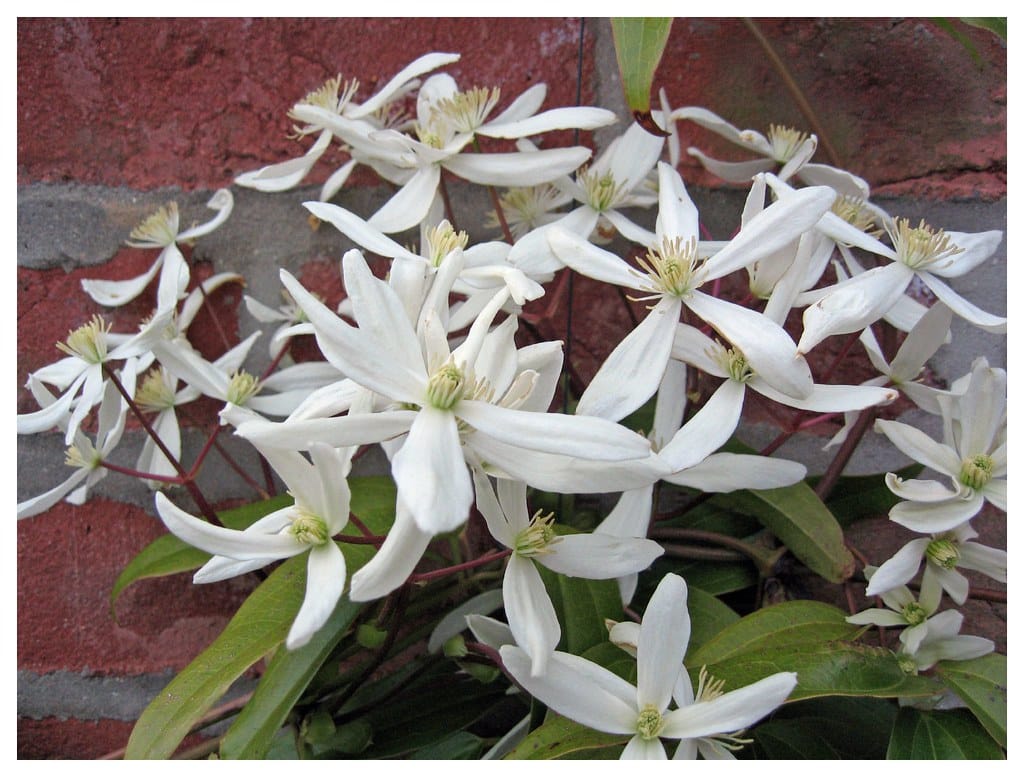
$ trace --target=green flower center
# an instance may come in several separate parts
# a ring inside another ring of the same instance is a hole
[[[58,349],[69,355],[77,357],[90,364],[102,364],[107,358],[106,334],[110,331],[110,326],[98,315],[94,315],[88,323],[70,332],[65,342],[55,344]]]
[[[456,232],[447,220],[443,220],[439,225],[428,231],[427,236],[428,259],[435,268],[439,267],[447,256],[457,248],[465,248],[468,244],[468,234],[463,231]]]
[[[175,407],[175,396],[169,378],[161,368],[154,368],[147,373],[142,385],[136,390],[135,401],[142,409],[151,412],[158,412]]]
[[[77,445],[73,445],[67,448],[66,453],[65,464],[68,466],[81,469],[95,469],[100,466],[102,459],[98,451],[87,441],[83,441],[82,446]]]
[[[235,405],[242,406],[245,402],[259,391],[261,387],[258,379],[254,376],[244,371],[238,371],[232,375],[227,392],[227,401]]]
[[[162,246],[168,246],[175,242],[179,228],[179,214],[177,202],[170,202],[149,216],[130,232],[130,240],[142,243],[151,243]]]
[[[916,675],[918,671],[917,665],[912,656],[904,653],[899,653],[897,656],[897,663],[900,669],[904,674],[911,675]]]
[[[929,543],[926,549],[926,558],[944,569],[951,570],[956,568],[960,555],[959,547],[957,541],[946,539],[935,539]]]
[[[737,349],[725,349],[721,359],[721,364],[733,380],[744,383],[754,376],[754,372],[748,363],[743,353]]]
[[[637,263],[646,273],[653,287],[663,294],[681,298],[687,295],[701,284],[703,279],[703,264],[698,255],[696,238],[692,237],[685,241],[679,237],[674,238],[663,238],[661,244],[649,249],[645,257],[638,258]]]
[[[637,721],[637,735],[644,740],[652,740],[657,738],[664,727],[664,722],[661,713],[654,707],[649,705],[640,711]]]
[[[915,626],[919,625],[927,620],[927,613],[923,607],[916,602],[911,602],[904,606],[901,613],[907,624],[911,626]]]
[[[896,219],[895,228],[887,227],[898,260],[912,269],[919,269],[930,266],[941,260],[949,258],[963,252],[963,249],[950,242],[949,236],[942,230],[936,231],[922,220],[917,228],[911,228],[907,219]]]
[[[450,358],[446,363],[439,368],[429,379],[426,392],[429,404],[438,409],[449,410],[463,397],[466,391],[466,377],[464,373]]]
[[[313,546],[321,546],[329,540],[329,530],[323,519],[299,508],[296,516],[292,520],[290,530],[293,536],[301,543]]]
[[[553,552],[551,546],[560,540],[553,528],[554,518],[553,512],[543,516],[540,511],[536,512],[527,528],[520,532],[515,539],[513,551],[519,556],[528,558]]]
[[[979,454],[968,458],[963,461],[960,476],[960,482],[964,485],[975,490],[983,488],[991,480],[994,467],[992,459],[988,455]]]
[[[617,183],[610,171],[601,175],[588,169],[582,169],[578,174],[578,182],[582,184],[586,197],[587,202],[595,211],[602,212],[612,207],[619,197],[623,185]]]
[[[792,158],[803,143],[808,139],[809,135],[794,128],[772,124],[768,132],[768,138],[772,148],[772,155],[776,162],[784,164]]]

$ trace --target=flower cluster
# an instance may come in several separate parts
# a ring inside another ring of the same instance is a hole
[[[676,758],[726,758],[745,742],[738,735],[786,701],[801,679],[792,671],[775,672],[730,692],[701,670],[697,691],[683,665],[690,637],[687,584],[676,574],[664,575],[638,622],[619,622],[610,636],[636,656],[635,683],[562,649],[564,627],[543,575],[617,581],[623,606],[634,601],[640,575],[667,551],[657,531],[659,483],[706,494],[791,487],[807,475],[804,465],[767,455],[723,450],[735,434],[748,390],[800,413],[807,425],[847,415],[831,444],[847,441],[859,418],[904,397],[941,419],[942,442],[903,422],[877,419],[875,426],[898,449],[938,474],[943,480],[886,479],[899,500],[889,517],[923,536],[864,573],[887,607],[851,615],[850,623],[901,626],[899,658],[911,673],[990,652],[992,642],[959,635],[960,613],[938,610],[944,592],[958,605],[968,598],[967,568],[1006,581],[1006,553],[977,544],[970,523],[986,503],[1006,510],[1006,373],[979,358],[970,374],[942,391],[917,381],[927,360],[947,342],[953,315],[990,332],[1005,332],[1006,320],[978,309],[944,283],[978,268],[1001,245],[1001,232],[965,234],[891,217],[871,201],[867,183],[851,173],[812,162],[815,136],[773,125],[767,134],[737,128],[702,107],[654,111],[671,142],[632,123],[593,162],[586,146],[542,148],[545,135],[560,129],[591,130],[616,121],[612,112],[586,106],[541,110],[547,90],[540,84],[509,100],[496,87],[463,88],[440,68],[458,61],[456,54],[432,53],[417,59],[361,103],[358,82],[332,78],[290,108],[296,138],[317,138],[302,156],[238,176],[237,185],[273,193],[299,186],[335,141],[349,157],[305,208],[361,248],[345,252],[340,269],[347,298],[335,310],[283,268],[279,277],[288,303],[279,310],[247,297],[252,316],[271,325],[272,369],[257,377],[243,369],[256,335],[208,360],[190,344],[188,327],[208,294],[242,276],[225,272],[194,286],[183,246],[215,230],[232,213],[233,195],[224,189],[211,198],[212,221],[181,231],[177,204],[162,207],[132,232],[128,244],[160,251],[148,273],[127,281],[86,280],[82,287],[100,306],[119,306],[155,287],[156,309],[135,333],[114,332],[98,315],[58,345],[65,357],[31,374],[27,382],[41,409],[18,417],[19,435],[63,430],[72,477],[48,492],[18,505],[19,519],[38,514],[64,498],[79,504],[108,469],[130,413],[141,419],[148,436],[134,472],[156,490],[155,510],[173,535],[211,555],[193,579],[208,584],[307,553],[304,597],[285,641],[291,651],[306,645],[325,625],[340,601],[375,602],[439,573],[437,549],[484,528],[485,552],[450,561],[453,572],[500,564],[502,622],[469,617],[480,643],[520,687],[557,712],[597,731],[626,737],[622,758],[665,758],[669,741]],[[645,311],[575,398],[573,413],[551,411],[559,387],[568,401],[560,341],[516,345],[525,306],[552,293],[551,278],[570,271],[625,290]],[[177,408],[204,395],[222,405],[210,439],[228,428],[255,447],[294,500],[242,529],[220,525],[183,462]],[[705,240],[698,211],[677,168],[679,123],[696,122],[758,156],[749,162],[725,163],[689,149],[709,171],[750,188],[739,229],[729,240]],[[350,464],[371,445],[383,449],[396,490],[393,522],[381,535],[350,519]],[[503,239],[477,243],[457,228],[446,188],[454,178],[490,189]],[[824,341],[844,335],[860,343],[879,375],[861,385],[839,385],[807,359]],[[333,202],[356,164],[370,168],[397,191],[367,219]],[[573,495],[622,493],[592,532],[533,501],[539,492]],[[291,362],[290,342],[314,336],[323,361]],[[885,355],[874,332],[888,325],[907,333],[897,353]],[[721,281],[745,276],[750,293],[739,301],[723,297]],[[372,557],[354,569],[344,551],[352,541],[374,546]],[[929,308],[907,294],[916,280],[939,300]],[[649,426],[638,432],[628,419],[646,406],[654,409]],[[200,516],[178,505],[174,485],[187,487]],[[390,235],[418,229],[418,248],[406,248]],[[366,252],[385,258],[385,272],[374,272]],[[94,439],[84,430],[94,408],[99,422]],[[924,565],[917,596],[907,587]],[[631,260],[613,245],[635,244]]]

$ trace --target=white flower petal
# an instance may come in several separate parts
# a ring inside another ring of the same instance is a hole
[[[185,542],[208,553],[227,556],[236,560],[263,559],[284,559],[298,554],[310,548],[289,533],[281,534],[256,534],[220,527],[194,517],[177,507],[161,491],[155,494],[157,511],[164,523],[170,531]]]
[[[986,331],[999,334],[1005,333],[1007,324],[1006,318],[987,313],[955,292],[951,287],[939,280],[937,276],[926,272],[917,273],[932,292],[958,315],[974,325]]]
[[[798,462],[752,455],[724,453],[714,453],[695,465],[663,478],[667,482],[698,489],[707,493],[726,493],[741,489],[772,489],[791,485],[803,479],[806,474],[806,467]]]
[[[514,410],[483,402],[463,399],[455,408],[456,414],[475,428],[496,439],[524,449],[578,457],[582,459],[600,461],[622,461],[646,457],[650,452],[650,442],[627,428],[601,418]]]
[[[280,192],[293,188],[305,177],[329,146],[332,139],[332,133],[326,129],[320,135],[314,145],[301,157],[270,165],[238,175],[234,180],[238,185],[264,192]]]
[[[891,520],[914,531],[925,533],[939,533],[953,529],[972,518],[981,510],[984,500],[980,494],[976,493],[969,497],[952,499],[946,502],[930,503],[900,502],[891,509],[889,515]]]
[[[952,448],[937,442],[917,428],[898,422],[880,419],[875,422],[875,430],[882,433],[902,452],[912,459],[938,472],[958,480],[961,467],[960,458]]]
[[[421,530],[435,534],[453,530],[465,522],[474,499],[472,483],[462,452],[456,418],[452,413],[426,405],[418,413],[401,448],[392,460],[392,474],[398,488],[399,497],[408,507]]]
[[[527,691],[560,714],[595,730],[618,734],[634,734],[639,710],[635,706],[636,691],[634,687],[608,670],[582,658],[556,651],[549,660],[547,671],[543,676],[533,677],[530,672],[533,660],[520,648],[508,645],[500,649],[502,661],[508,670]]]
[[[583,236],[563,228],[556,222],[546,228],[547,242],[555,256],[565,265],[588,277],[600,281],[641,291],[650,291],[641,282],[640,274],[617,256],[589,243]]]
[[[697,158],[706,169],[724,180],[737,183],[748,183],[755,175],[772,170],[775,166],[774,160],[768,159],[759,159],[741,162],[725,162],[708,157],[702,152],[692,147],[688,149],[688,154]]]
[[[460,154],[445,160],[444,167],[460,177],[478,184],[511,187],[532,186],[547,182],[573,171],[586,161],[591,155],[590,150],[582,147],[548,149],[534,152],[523,152],[480,154]]]
[[[957,497],[961,494],[961,489],[951,490],[941,483],[931,480],[910,479],[905,480],[892,473],[887,473],[885,477],[886,484],[894,494],[902,499],[918,502],[943,502]]]
[[[520,138],[563,129],[573,129],[592,130],[615,122],[617,118],[615,113],[606,109],[582,106],[557,108],[535,115],[515,120],[489,122],[477,130],[475,134],[495,138]]]
[[[620,756],[620,760],[667,760],[667,755],[664,746],[658,738],[647,740],[642,739],[640,736],[634,736],[629,741]]]
[[[813,384],[810,394],[803,398],[798,399],[777,391],[764,381],[755,376],[747,383],[750,387],[768,398],[787,406],[819,413],[842,412],[860,410],[870,406],[889,404],[897,399],[900,393],[894,389],[865,385],[853,386],[849,385]]]
[[[699,238],[699,215],[697,209],[689,195],[679,173],[672,167],[663,162],[658,162],[659,190],[659,207],[656,230],[658,236],[670,238],[680,237],[685,241],[692,237]]]
[[[399,499],[396,508],[396,518],[384,542],[372,559],[352,575],[349,597],[353,601],[372,601],[385,596],[403,584],[416,567],[433,536],[430,532],[421,531],[404,503]]]
[[[618,577],[639,572],[648,568],[653,561],[665,552],[658,543],[649,540],[610,535],[605,533],[563,535],[549,547],[551,552],[537,557],[537,562],[556,572],[569,576],[596,580]]]
[[[745,385],[735,380],[726,380],[715,392],[698,412],[685,423],[672,439],[658,454],[659,459],[673,472],[687,469],[702,461],[727,441],[737,426],[742,408],[745,391]]]
[[[530,674],[536,677],[544,674],[550,657],[558,643],[561,633],[557,617],[543,582],[532,561],[513,554],[508,560],[503,583],[503,600],[508,623],[516,642],[531,658]]]
[[[320,220],[328,222],[353,241],[372,253],[391,258],[404,257],[424,265],[424,259],[409,251],[361,218],[349,211],[334,204],[310,201],[303,203],[304,207]]]
[[[779,672],[748,686],[728,692],[708,702],[698,702],[690,706],[670,712],[665,717],[665,728],[662,733],[662,737],[685,739],[734,732],[749,727],[782,704],[797,684],[797,675],[791,672]]]
[[[885,562],[875,571],[870,580],[865,593],[869,596],[874,596],[906,584],[916,575],[919,569],[927,547],[931,540],[927,538],[920,538],[911,541],[901,549],[891,558]]]
[[[311,549],[307,563],[307,578],[304,600],[286,638],[286,646],[290,651],[304,646],[326,622],[340,599],[346,583],[346,563],[343,555],[335,542],[330,540],[323,545]]]
[[[683,661],[690,638],[691,625],[687,607],[687,587],[683,578],[673,574],[667,574],[662,579],[650,600],[642,620],[637,647],[637,704],[640,709],[650,706],[663,713],[668,707],[678,675],[683,669]]]
[[[418,169],[409,181],[394,195],[368,220],[368,224],[384,233],[400,232],[415,226],[425,217],[437,193],[437,188],[440,182],[440,167],[436,165],[428,165]]]
[[[576,411],[577,415],[598,417],[617,422],[640,407],[657,391],[669,360],[681,307],[680,300],[671,297],[660,300],[639,325],[619,343],[602,365],[580,398]]]
[[[811,392],[813,381],[809,367],[784,329],[758,312],[711,296],[695,290],[685,301],[686,305],[742,352],[753,371],[778,390],[792,397],[803,398]]]

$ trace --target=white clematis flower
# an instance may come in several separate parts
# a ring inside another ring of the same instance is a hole
[[[209,222],[180,231],[178,203],[172,202],[156,211],[132,231],[127,245],[139,248],[160,248],[161,252],[149,270],[141,276],[121,281],[86,279],[82,281],[82,287],[91,298],[100,304],[110,307],[121,306],[138,297],[159,272],[160,276],[157,294],[157,313],[172,310],[185,294],[190,275],[188,266],[177,244],[181,242],[193,240],[217,229],[231,214],[234,202],[232,193],[226,189],[219,189],[208,202],[207,207],[218,212]]]
[[[675,759],[696,757],[695,740],[726,738],[756,722],[783,703],[798,682],[794,672],[779,672],[744,688],[721,694],[719,684],[701,687],[702,692],[690,704],[686,698],[676,698],[678,709],[668,709],[681,674],[690,634],[690,621],[686,606],[687,588],[682,578],[669,574],[663,578],[647,606],[637,639],[637,683],[636,687],[605,668],[577,656],[556,651],[551,657],[546,674],[536,677],[531,674],[532,661],[520,647],[504,646],[500,651],[503,663],[519,684],[556,712],[595,730],[631,736],[620,759],[666,759],[664,740],[681,740]]]
[[[891,491],[905,500],[892,508],[889,515],[892,520],[914,531],[933,534],[951,530],[971,519],[979,512],[986,501],[1005,511],[1007,502],[1006,372],[989,367],[985,358],[975,361],[967,391],[961,396],[940,397],[944,426],[944,443],[936,442],[916,428],[900,422],[877,420],[874,428],[886,435],[895,446],[909,457],[950,478],[952,489],[934,480],[903,480],[891,473],[886,475],[886,482]]]
[[[342,594],[346,580],[346,562],[338,546],[331,538],[342,530],[348,522],[350,493],[346,482],[354,449],[339,451],[325,445],[313,445],[310,449],[312,464],[299,453],[267,449],[261,451],[284,481],[295,502],[262,518],[243,531],[216,526],[189,514],[177,507],[162,493],[155,494],[157,511],[168,529],[186,542],[215,556],[193,576],[196,583],[216,582],[260,568],[271,562],[308,552],[306,594],[286,639],[288,650],[303,646],[327,620]]]
[[[679,316],[685,306],[739,347],[755,370],[771,379],[781,391],[795,397],[806,397],[813,386],[809,369],[783,328],[759,313],[701,292],[700,287],[747,265],[785,245],[815,224],[836,196],[822,187],[803,189],[796,197],[770,205],[710,259],[699,254],[697,212],[677,172],[663,163],[659,165],[659,210],[656,241],[641,264],[642,272],[628,266],[623,260],[556,226],[551,226],[548,240],[557,257],[581,274],[643,293],[641,299],[657,301],[644,321],[614,349],[580,399],[576,413],[618,420],[640,407],[656,390],[670,356]],[[621,375],[631,375],[630,381],[622,381]]]
[[[532,658],[531,675],[542,675],[561,635],[554,608],[535,565],[539,564],[561,574],[588,579],[605,579],[637,573],[646,568],[665,551],[656,543],[645,539],[622,538],[599,534],[555,534],[552,515],[543,516],[539,510],[532,518],[528,515],[525,482],[499,479],[495,492],[486,476],[474,471],[478,507],[493,537],[511,551],[503,581],[503,601],[508,623],[517,643]]]

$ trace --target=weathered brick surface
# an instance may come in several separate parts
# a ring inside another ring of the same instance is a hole
[[[80,507],[62,503],[45,514],[18,523],[18,668],[43,673],[60,670],[133,675],[182,668],[219,634],[230,616],[252,588],[252,580],[243,578],[202,586],[193,585],[188,574],[138,582],[124,591],[112,614],[109,596],[116,578],[132,556],[165,531],[156,517],[129,505],[93,498]]]
[[[144,271],[157,253],[122,247],[129,230],[157,205],[176,198],[192,219],[203,221],[208,194],[243,171],[296,156],[309,145],[288,140],[290,105],[335,73],[360,79],[364,98],[415,57],[429,51],[462,52],[462,61],[445,69],[463,86],[501,86],[503,105],[538,80],[549,84],[547,108],[575,102],[580,22],[576,19],[422,19],[339,20],[191,20],[21,19],[18,23],[18,411],[36,409],[22,385],[28,372],[61,356],[52,345],[98,311],[124,332],[152,307],[153,294],[118,311],[103,311],[80,291],[82,277],[128,278]],[[826,20],[771,19],[759,22],[820,117],[843,162],[914,217],[936,213],[936,224],[959,230],[1004,228],[1006,184],[1006,46],[987,33],[958,25],[977,49],[978,61],[932,22],[918,19]],[[218,634],[252,585],[251,579],[197,587],[185,576],[137,583],[123,594],[112,620],[107,599],[113,581],[130,558],[161,531],[148,493],[111,474],[85,507],[61,506],[18,525],[18,668],[60,682],[61,673],[151,678],[184,665]],[[235,269],[246,275],[246,292],[268,304],[279,303],[278,269],[284,267],[335,305],[342,295],[338,261],[351,244],[327,224],[313,231],[300,204],[319,193],[314,186],[273,196],[235,189],[237,209],[224,227],[196,243],[197,276]],[[664,87],[672,105],[705,105],[737,125],[764,130],[771,122],[808,126],[759,46],[739,20],[678,19],[656,85]],[[572,363],[587,380],[630,326],[629,317],[617,291],[578,277],[574,284]],[[123,745],[131,726],[100,710],[96,720],[19,720],[18,746],[21,757],[94,757]],[[622,103],[606,19],[585,21],[582,102],[621,109]],[[681,169],[713,237],[728,238],[742,206],[742,192],[709,176],[687,157]],[[66,477],[56,434],[19,439],[19,499],[38,494]],[[992,353],[993,363],[1006,364],[1005,338],[979,335],[959,322],[954,334],[958,347],[936,365],[942,379],[962,375],[974,352]],[[1006,311],[1005,248],[986,272],[955,283],[972,301],[997,314]],[[337,201],[365,216],[380,206],[392,191],[363,171]],[[216,296],[217,313],[233,343],[257,326],[240,304],[241,289],[230,285]],[[480,226],[488,198],[455,183],[450,192],[474,240],[496,238]],[[551,291],[529,309],[543,338],[564,339],[566,307]],[[683,123],[678,126],[683,140],[735,160],[744,154]],[[1005,607],[974,609],[972,624],[995,635],[1005,623]],[[208,319],[199,318],[190,332],[209,356],[219,353],[219,336]],[[321,182],[344,155],[332,149],[308,182]],[[212,471],[207,481],[233,499],[238,480]],[[864,364],[860,355],[843,362],[844,376],[854,380]],[[257,370],[267,363],[265,336],[252,351]],[[302,359],[317,355],[307,337],[295,350]],[[887,522],[864,527],[865,537],[882,537]],[[569,133],[554,133],[546,142],[570,143]],[[861,465],[875,471],[883,460],[867,456]],[[747,407],[754,421],[766,420],[753,401]],[[606,143],[622,126],[596,133]],[[131,444],[138,446],[140,433],[132,421]],[[630,303],[636,316],[644,316],[644,304]],[[637,218],[653,227],[653,212]],[[521,325],[523,344],[533,336]]]

